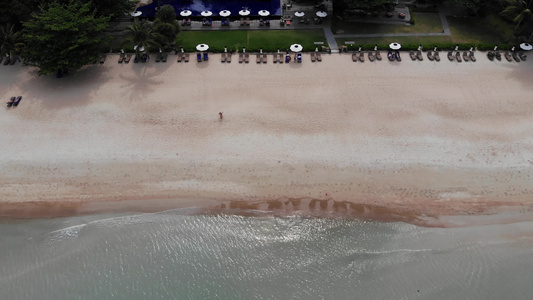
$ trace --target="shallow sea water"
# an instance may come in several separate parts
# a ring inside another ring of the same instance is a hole
[[[0,222],[0,299],[378,299],[530,299],[533,292],[533,222],[461,228],[426,228],[403,223],[372,222],[338,218],[308,218],[297,216],[279,217],[258,213],[254,216],[198,214],[193,208],[158,213],[79,216],[55,219]]]

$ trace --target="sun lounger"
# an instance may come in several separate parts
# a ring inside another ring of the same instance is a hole
[[[364,57],[364,53],[360,52],[358,56],[358,58],[360,62],[364,62],[365,61]]]
[[[124,59],[124,63],[129,63],[131,59],[131,54],[126,54],[128,55],[125,55]]]
[[[383,60],[382,59],[381,55],[379,51],[376,51],[375,54],[376,59],[379,61]]]
[[[222,63],[226,62],[226,53],[222,53],[221,56],[221,61]]]
[[[473,51],[469,51],[469,57],[470,61],[475,62],[476,62],[476,59]]]
[[[21,100],[22,100],[22,96],[18,96],[15,101],[14,101],[12,105],[13,107],[17,107]]]
[[[123,63],[124,59],[124,55],[122,54],[119,55],[118,63]]]
[[[375,59],[373,52],[368,52],[368,57],[371,62],[373,62]]]
[[[102,64],[105,62],[106,56],[107,55],[102,55],[101,57],[100,55],[99,63]]]
[[[519,54],[519,56],[522,61],[526,61],[527,59],[527,54],[524,53],[526,52],[521,51]]]
[[[353,53],[352,56],[352,60],[353,62],[357,62],[358,61],[357,54],[358,53]]]
[[[447,56],[450,61],[454,61],[454,59],[453,52],[451,51],[449,51],[447,55]]]
[[[271,55],[273,56],[273,63],[277,63],[278,61],[278,55],[276,54]]]
[[[226,53],[226,61],[227,63],[231,63],[232,54],[230,53]]]
[[[6,59],[4,63],[4,65],[8,65],[10,62],[10,57],[6,57]]]
[[[469,60],[468,53],[469,52],[465,51],[463,53],[463,60],[466,62],[470,61]]]
[[[299,53],[297,55],[297,62],[300,63],[302,62],[302,55],[303,54]]]
[[[265,54],[263,54],[262,61],[263,63],[267,63],[267,55]]]
[[[315,53],[311,53],[310,55],[312,63],[313,62],[317,61],[316,60],[316,54]]]
[[[167,62],[168,56],[168,54],[167,53],[163,53],[161,56],[161,62]]]
[[[415,51],[411,51],[409,52],[410,58],[413,60],[411,61],[415,61],[417,58],[414,52]]]
[[[520,62],[521,61],[519,56],[517,52],[512,52],[512,56],[513,58],[516,62]]]
[[[10,65],[14,65],[17,61],[18,59],[19,61],[19,57],[17,56],[13,56],[15,57],[11,58],[10,63]]]
[[[199,53],[197,53],[197,62],[201,62],[202,60],[202,55]]]
[[[291,24],[291,20],[285,20],[285,24],[286,26],[290,26]]]
[[[283,64],[284,60],[283,57],[283,53],[282,55],[281,53],[277,55],[278,59],[278,62],[281,64]]]
[[[246,53],[244,55],[244,61],[245,63],[249,63],[249,55],[250,54]]]
[[[289,63],[291,60],[291,58],[289,54],[288,53],[285,57],[285,63]]]
[[[16,97],[11,97],[9,101],[5,103],[7,104],[7,107],[11,107],[16,99]]]
[[[246,25],[249,26],[250,26],[250,18],[246,18]]]
[[[184,55],[183,53],[183,58],[184,62],[187,62],[185,63],[189,62],[189,53],[185,53]]]
[[[240,26],[244,26],[245,25],[245,21],[244,18],[240,18]]]
[[[438,51],[435,51],[433,55],[434,55],[435,61],[440,62],[440,55]]]
[[[177,58],[177,62],[181,62],[183,58],[183,54],[179,54]]]
[[[242,63],[243,61],[244,55],[245,54],[241,53],[239,55],[239,63]]]
[[[400,54],[400,52],[398,51],[395,52],[395,57],[397,61],[401,62],[402,60]]]
[[[501,53],[498,51],[494,52],[494,54],[495,58],[499,61],[501,61]]]
[[[457,62],[462,62],[461,55],[459,51],[456,51],[455,56]]]
[[[434,55],[431,53],[433,53],[432,51],[428,51],[427,54],[427,56],[430,61],[434,61],[435,59]]]
[[[261,56],[262,55],[258,54],[256,56],[256,63],[261,63]]]
[[[318,62],[321,62],[322,60],[321,53],[317,52],[319,53],[316,53],[316,57]]]
[[[208,61],[209,57],[208,58],[208,54],[206,51],[203,55],[203,59],[204,61]]]
[[[423,61],[423,55],[421,50],[419,50],[416,52],[416,56],[419,61]]]
[[[495,56],[494,52],[490,51],[488,53],[487,51],[487,56],[490,61],[493,61]]]
[[[505,57],[508,61],[509,62],[513,61],[512,60],[512,57],[510,52],[508,51],[506,51],[504,55]]]
[[[387,55],[387,56],[389,60],[389,61],[393,61],[395,60],[395,56],[393,52],[391,51],[389,51]]]
[[[156,60],[154,61],[159,62],[161,61],[161,53],[157,53],[156,56]]]

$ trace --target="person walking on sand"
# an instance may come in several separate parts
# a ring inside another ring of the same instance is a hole
[[[220,121],[221,120],[223,119],[223,112],[219,112]]]

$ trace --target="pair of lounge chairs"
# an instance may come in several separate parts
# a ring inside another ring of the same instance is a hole
[[[19,60],[21,59],[17,56],[12,57],[8,56],[6,56],[6,61],[5,59],[4,65],[13,65]],[[0,61],[1,63],[1,58]]]
[[[203,57],[201,53],[197,53],[197,62],[208,61],[209,59],[208,53],[206,51],[204,54],[203,52]]]
[[[181,23],[181,26],[191,26],[191,19],[189,18],[187,19],[183,19]]]
[[[365,61],[364,56],[364,52],[354,52],[352,55],[352,60],[353,62],[357,62],[358,61],[363,62]]]
[[[22,100],[22,96],[17,96],[19,97],[11,97],[9,101],[7,102],[6,103],[8,108],[11,107],[17,107],[21,100]]]
[[[245,26],[250,26],[250,18],[245,18],[247,19],[241,18],[240,19],[240,25],[242,26],[247,25]]]
[[[239,56],[239,63],[249,63],[249,54],[247,53],[240,53]]]
[[[489,51],[488,53],[487,51],[487,56],[489,59],[489,60],[493,61],[495,57],[498,61],[501,61],[501,53],[498,51]]]
[[[222,63],[226,62],[231,63],[232,54],[230,53],[222,53],[221,56],[221,61]]]
[[[284,60],[283,55],[284,54],[278,53],[274,54],[273,55],[273,62],[276,63],[283,63]]]
[[[129,63],[131,59],[131,54],[121,54],[119,57],[118,63]]]
[[[166,53],[161,53],[161,52],[156,55],[156,62],[167,62],[168,54]]]
[[[267,63],[267,55],[265,54],[257,54],[256,57],[256,63]]]
[[[440,62],[440,56],[438,51],[431,51],[431,50],[427,52],[427,56],[430,61],[435,61]]]
[[[221,22],[221,26],[230,26],[230,19],[222,18]]]
[[[189,62],[189,53],[181,53],[178,55],[177,62]]]
[[[389,61],[395,61],[401,62],[402,60],[399,51],[389,51],[387,55]]]
[[[410,51],[409,53],[410,57],[412,60],[413,61],[417,60],[422,61],[423,61],[423,57],[422,52],[421,50],[417,50],[416,52],[414,51]]]

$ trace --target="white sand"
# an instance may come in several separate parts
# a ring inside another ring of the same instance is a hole
[[[530,210],[533,206],[533,63],[491,62],[479,52],[477,63],[435,62],[411,62],[405,53],[403,62],[352,63],[350,55],[324,55],[322,63],[311,63],[306,53],[303,63],[277,64],[256,64],[254,55],[249,64],[239,64],[235,55],[231,64],[222,64],[218,55],[212,54],[209,62],[178,63],[171,54],[167,63],[117,64],[117,56],[109,56],[105,64],[92,66],[61,79],[54,76],[38,77],[34,69],[17,66],[0,66],[0,86],[4,101],[17,94],[24,97],[19,107],[2,110],[0,121],[0,199],[4,203],[138,199],[173,199],[174,205],[206,205],[201,199],[211,199],[221,203],[233,200],[258,201],[289,198],[324,199],[376,205],[423,214],[447,214],[486,213],[495,210]],[[219,110],[225,112],[222,122],[218,117]]]

